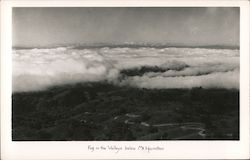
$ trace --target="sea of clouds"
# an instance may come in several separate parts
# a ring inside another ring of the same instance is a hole
[[[84,49],[78,49],[71,47],[59,47],[50,49],[31,49],[13,50],[12,58],[13,62],[12,84],[13,92],[34,91],[43,90],[56,85],[72,84],[80,82],[91,82],[106,81],[118,85],[128,85],[136,87],[156,89],[165,88],[191,88],[195,87],[214,88],[239,89],[239,49],[216,49],[194,48],[176,48],[172,47],[166,48],[149,48],[145,47],[133,48],[111,48],[107,47]],[[150,71],[146,72],[141,75],[125,76],[121,76],[121,71],[128,69],[137,69],[144,66],[161,68],[165,71]]]

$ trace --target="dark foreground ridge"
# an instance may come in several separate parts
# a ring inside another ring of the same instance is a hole
[[[12,96],[12,102],[13,111],[12,120],[13,124],[12,129],[12,138],[19,141],[30,140],[74,140],[78,141],[107,140],[188,140],[192,139],[201,140],[239,140],[239,91],[237,90],[195,88],[191,89],[142,89],[125,86],[117,86],[103,82],[101,83],[87,83],[61,86],[38,92],[14,93]]]

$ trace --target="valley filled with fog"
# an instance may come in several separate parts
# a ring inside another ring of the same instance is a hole
[[[80,49],[73,47],[57,47],[59,48],[41,49],[22,49],[13,51],[13,91],[16,92],[44,90],[50,87],[59,85],[72,84],[82,82],[92,82],[105,81],[120,86],[128,85],[134,87],[151,89],[184,88],[191,88],[195,87],[212,88],[239,89],[239,49],[223,49],[201,48],[187,48],[165,47],[156,48],[150,47],[100,47],[84,49]]]
[[[239,50],[227,48],[161,47],[110,46],[106,47],[66,47],[22,49],[14,49],[12,56],[13,61],[12,84],[13,91],[12,98],[13,119],[12,140],[77,140],[81,141],[90,140],[183,140],[195,139],[204,140],[210,139],[217,140],[225,139],[230,140],[239,140]]]

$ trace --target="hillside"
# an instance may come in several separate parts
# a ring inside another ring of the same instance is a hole
[[[116,86],[106,82],[93,83],[81,83],[73,85],[67,85],[54,87],[44,91],[14,93],[12,96],[13,118],[13,129],[12,138],[19,141],[26,140],[117,140],[181,140],[198,139],[203,140],[208,139],[219,140],[226,139],[235,140],[239,139],[239,90],[230,89],[205,89],[201,88],[183,89],[143,89],[126,86]]]

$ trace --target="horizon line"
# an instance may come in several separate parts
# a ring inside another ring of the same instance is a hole
[[[36,48],[40,49],[45,48],[51,48],[66,47],[70,47],[78,49],[91,48],[97,48],[108,47],[112,48],[119,47],[129,47],[134,48],[141,47],[145,47],[164,48],[170,47],[189,48],[206,48],[225,49],[239,49],[240,47],[240,45],[225,44],[211,44],[207,45],[203,44],[195,45],[191,44],[171,43],[140,43],[126,42],[124,43],[86,43],[64,44],[57,44],[44,46],[42,45],[38,46],[40,45],[35,46],[15,45],[12,46],[12,49],[31,49]]]

